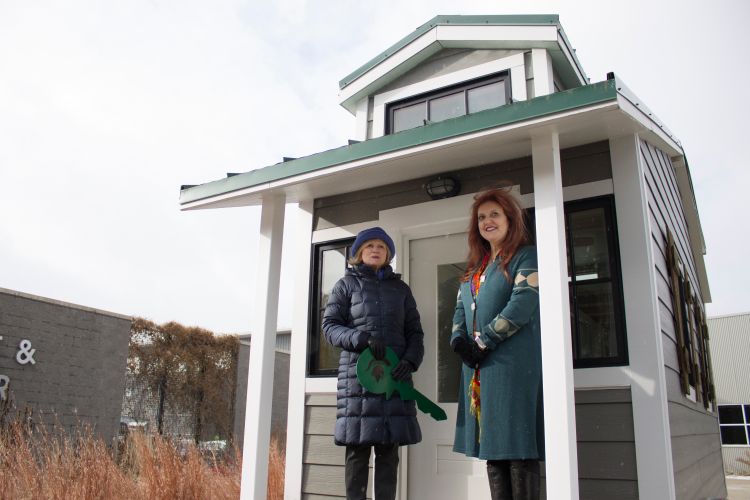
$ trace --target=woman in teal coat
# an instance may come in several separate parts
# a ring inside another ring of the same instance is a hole
[[[495,189],[477,194],[472,207],[468,240],[470,248],[466,271],[459,288],[453,323],[451,346],[463,361],[454,447],[454,451],[487,460],[488,479],[493,499],[533,500],[539,498],[539,461],[544,459],[544,443],[537,261],[535,247],[526,245],[528,240],[521,208],[511,194],[503,189]]]

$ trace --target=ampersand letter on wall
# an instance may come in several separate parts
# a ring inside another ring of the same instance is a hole
[[[36,350],[37,349],[31,349],[31,342],[25,339],[20,342],[19,346],[19,350],[16,356],[16,361],[20,364],[24,365],[29,363],[34,364],[37,362],[32,358]]]

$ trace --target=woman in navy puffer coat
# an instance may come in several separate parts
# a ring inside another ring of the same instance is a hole
[[[356,376],[356,364],[360,353],[369,346],[376,360],[384,358],[386,346],[392,349],[401,360],[391,373],[394,379],[411,382],[411,374],[420,366],[423,356],[423,333],[415,301],[409,288],[392,269],[389,264],[395,253],[393,241],[380,227],[360,231],[351,249],[351,267],[334,286],[326,307],[322,324],[325,337],[334,346],[342,348],[338,370],[337,415],[334,437],[336,444],[346,446],[346,458],[345,479],[348,499],[364,499],[366,495],[370,449],[375,447],[375,500],[389,500],[395,498],[399,446],[418,443],[421,439],[414,401],[400,399],[396,393],[387,400],[383,394],[373,394],[362,388]]]

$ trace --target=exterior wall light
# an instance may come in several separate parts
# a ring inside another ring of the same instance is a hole
[[[451,176],[438,176],[425,183],[423,187],[432,200],[436,200],[456,196],[460,191],[461,186],[458,180]]]

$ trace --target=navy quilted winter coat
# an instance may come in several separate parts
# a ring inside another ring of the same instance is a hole
[[[421,432],[416,417],[415,401],[403,401],[394,393],[390,400],[386,400],[384,394],[372,394],[361,387],[356,377],[356,365],[360,352],[367,348],[369,335],[380,335],[400,359],[407,359],[417,370],[424,355],[423,334],[415,301],[410,289],[388,265],[377,274],[371,267],[361,264],[347,271],[345,276],[334,285],[326,307],[322,324],[325,337],[334,346],[342,348],[339,364],[337,391],[337,415],[334,438],[337,445],[395,444],[404,445],[418,443],[421,439]]]

